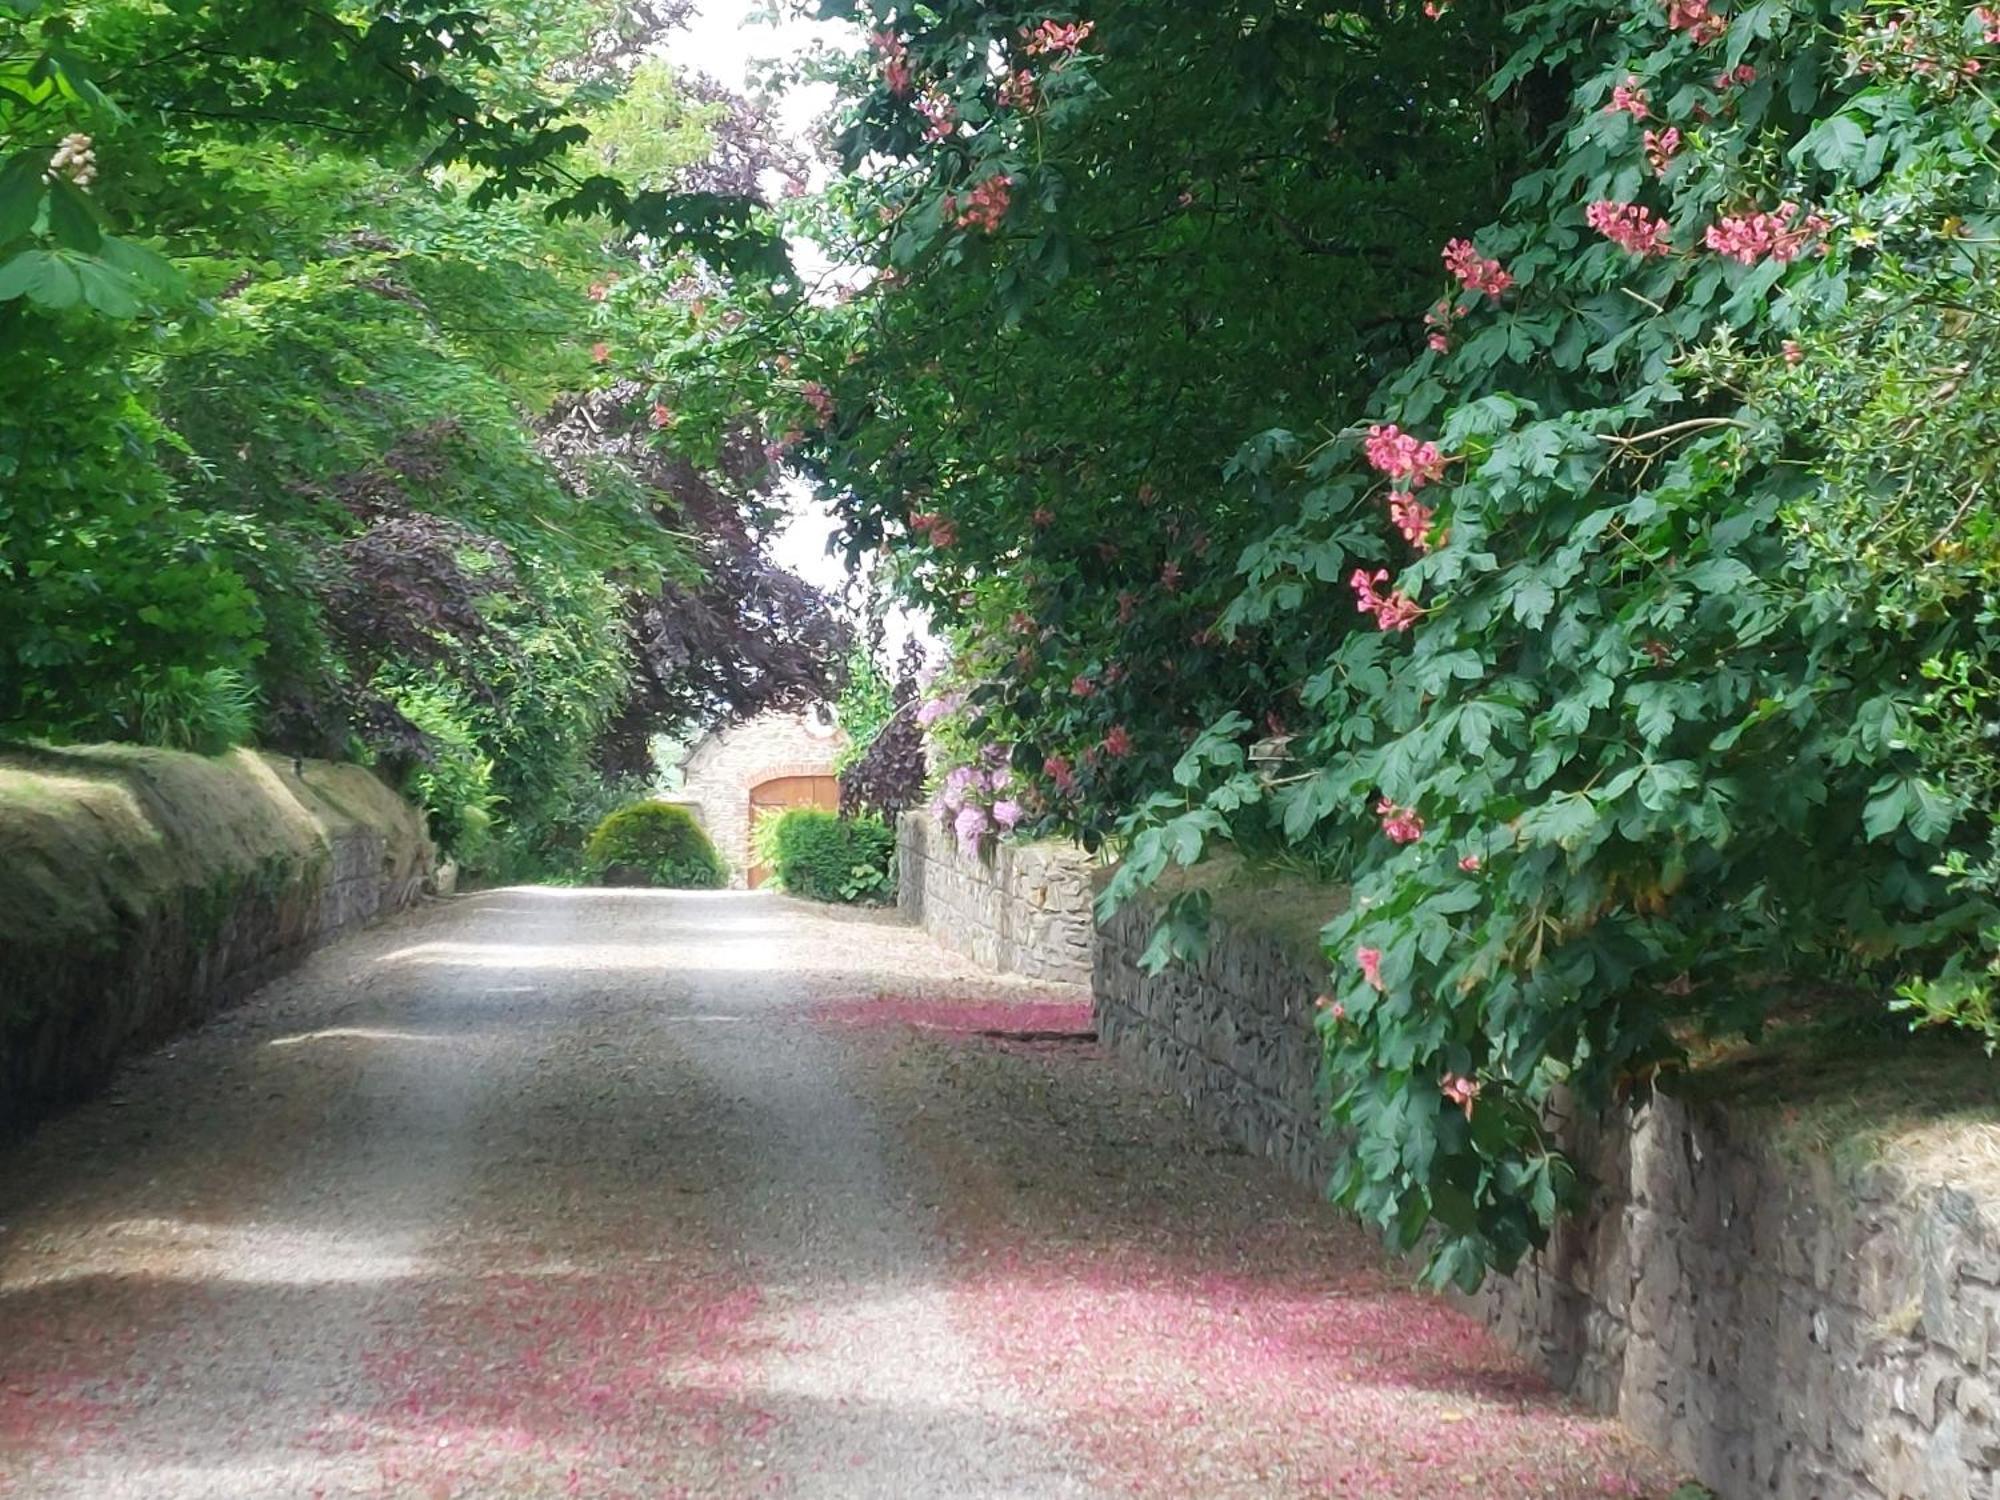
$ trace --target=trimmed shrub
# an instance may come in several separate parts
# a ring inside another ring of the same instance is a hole
[[[605,885],[714,890],[726,884],[727,869],[703,830],[685,808],[658,801],[647,801],[621,809],[600,822],[586,845],[584,863],[589,878]]]
[[[885,901],[893,889],[891,869],[895,848],[895,833],[883,820],[872,817],[847,818],[821,809],[797,808],[763,820],[753,833],[758,861],[773,871],[773,883],[779,888],[810,899],[834,902]]]

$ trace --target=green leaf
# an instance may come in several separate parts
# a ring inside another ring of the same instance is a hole
[[[104,240],[99,211],[87,195],[66,179],[59,177],[51,184],[49,204],[49,232],[57,243],[64,248],[86,255],[96,252]]]
[[[39,214],[45,189],[43,177],[47,156],[41,150],[18,153],[0,171],[0,247],[24,236],[32,229]]]
[[[35,249],[21,252],[0,266],[0,303],[23,298],[36,306],[56,310],[74,306],[83,296],[82,283],[73,265],[58,252]]]

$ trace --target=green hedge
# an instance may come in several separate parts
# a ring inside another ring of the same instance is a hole
[[[727,869],[705,833],[686,808],[651,800],[612,813],[597,825],[586,846],[584,863],[589,879],[609,885],[713,890],[727,884]]]
[[[891,869],[895,848],[895,833],[883,820],[871,817],[844,818],[824,810],[799,808],[762,820],[753,834],[758,862],[772,870],[774,886],[814,900],[843,902],[887,900],[893,891]]]

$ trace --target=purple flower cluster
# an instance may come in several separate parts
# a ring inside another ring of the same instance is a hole
[[[941,825],[951,828],[963,853],[977,855],[988,838],[1010,831],[1025,817],[1025,808],[1009,794],[1014,779],[1005,747],[992,743],[983,748],[975,762],[950,769],[933,801],[933,812]]]

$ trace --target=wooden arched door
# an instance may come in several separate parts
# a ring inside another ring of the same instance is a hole
[[[814,807],[834,812],[839,806],[838,779],[832,775],[793,775],[770,779],[753,786],[749,796],[749,817],[753,838],[760,818],[770,811],[801,807]],[[748,885],[753,889],[760,887],[772,873],[765,866],[754,863],[754,855],[748,873]]]

